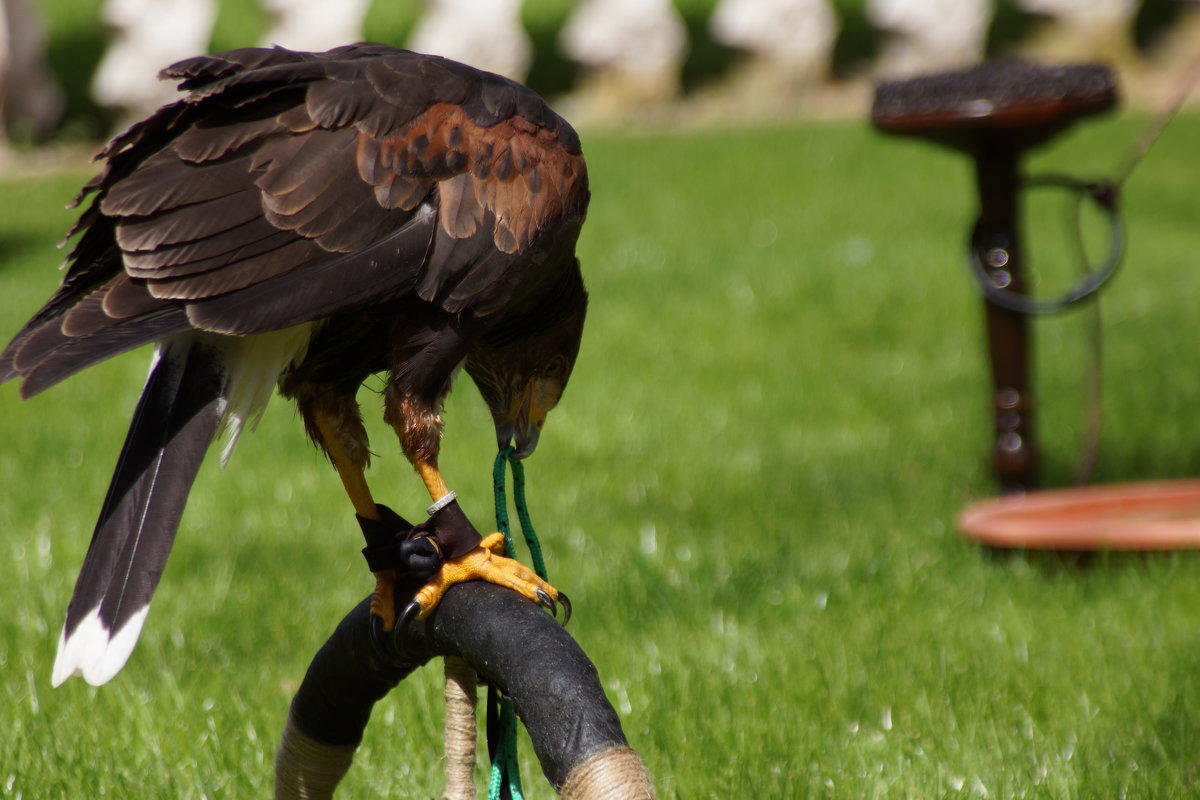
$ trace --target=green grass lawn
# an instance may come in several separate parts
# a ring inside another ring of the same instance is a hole
[[[1190,797],[1200,783],[1195,743],[1200,735],[1200,562],[1193,554],[1101,555],[1094,558],[990,554],[956,535],[955,512],[993,490],[985,459],[989,418],[978,296],[963,268],[962,246],[973,209],[971,174],[963,157],[845,124],[631,136],[584,135],[595,195],[580,249],[593,299],[580,365],[527,470],[530,498],[553,578],[575,601],[570,629],[596,662],[609,695],[665,798]],[[358,553],[359,535],[334,473],[305,441],[293,408],[277,401],[223,473],[212,458],[202,471],[142,640],[127,668],[107,687],[48,684],[64,608],[145,370],[145,352],[110,361],[25,404],[11,385],[0,388],[0,608],[0,795],[16,797],[251,797],[270,793],[273,752],[289,701],[316,647],[372,583]],[[1199,118],[1179,118],[1127,186],[1129,258],[1104,302],[1106,424],[1097,481],[1200,475],[1196,239]],[[345,796],[440,797],[440,674],[427,668],[380,703],[343,791]],[[86,173],[40,181],[0,183],[0,334],[10,335],[56,285],[54,243],[73,216],[61,208]],[[1068,480],[1079,439],[1087,318],[1078,312],[1038,323],[1042,436],[1051,484]],[[444,469],[477,523],[488,524],[493,436],[482,404],[465,378],[449,403]],[[1141,121],[1115,118],[1088,125],[1036,159],[1039,166],[1096,173],[1114,166]],[[372,408],[376,494],[405,514],[419,516],[425,495]],[[1062,216],[1051,202],[1032,219],[1033,254],[1058,254]],[[521,753],[530,797],[550,797],[527,744]],[[1049,269],[1042,288],[1071,278],[1070,269]]]

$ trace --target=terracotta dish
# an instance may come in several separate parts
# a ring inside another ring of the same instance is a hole
[[[1132,483],[1034,492],[985,500],[968,506],[959,516],[958,527],[969,538],[994,547],[1072,550],[1150,550],[1200,548],[1200,480]]]

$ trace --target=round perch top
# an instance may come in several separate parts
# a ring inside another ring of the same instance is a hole
[[[1014,147],[1029,147],[1049,138],[1075,119],[1110,109],[1116,103],[1116,90],[1111,70],[1105,65],[1040,66],[1017,61],[997,61],[970,69],[883,83],[877,87],[871,114],[873,125],[889,133],[923,136],[953,146],[972,149],[983,140],[995,141],[999,133]]]

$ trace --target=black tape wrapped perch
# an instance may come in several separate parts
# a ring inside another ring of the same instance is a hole
[[[375,705],[413,671],[438,656],[447,657],[449,675],[460,657],[471,670],[506,692],[527,729],[547,781],[565,797],[577,800],[642,800],[656,795],[638,756],[629,747],[616,714],[603,691],[596,668],[575,640],[543,609],[511,590],[484,582],[470,582],[451,587],[430,617],[408,623],[393,637],[373,636],[369,598],[350,611],[316,654],[291,706],[277,757],[275,798],[329,798],[347,770]],[[474,688],[468,685],[469,701],[473,704]]]

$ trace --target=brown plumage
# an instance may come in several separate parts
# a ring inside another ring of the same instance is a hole
[[[71,652],[77,628],[99,625],[106,647],[128,626],[135,637],[171,543],[195,469],[223,421],[237,432],[261,410],[274,384],[297,402],[311,437],[329,453],[360,516],[371,517],[376,509],[362,476],[369,450],[354,394],[369,374],[386,372],[385,413],[435,501],[447,491],[437,467],[442,402],[460,364],[472,375],[493,415],[501,447],[515,435],[518,454],[531,452],[547,410],[558,401],[577,354],[587,300],[574,250],[588,201],[586,170],[576,133],[532,92],[510,81],[451,61],[364,43],[321,53],[252,48],[186,60],[163,71],[188,94],[115,138],[102,153],[104,168],[75,201],[90,201],[78,220],[62,286],[0,355],[0,381],[21,377],[23,397],[33,395],[91,364],[147,342],[157,342],[156,359],[109,492],[68,614],[54,679],[77,673],[100,683],[123,665],[133,645],[100,656]]]

